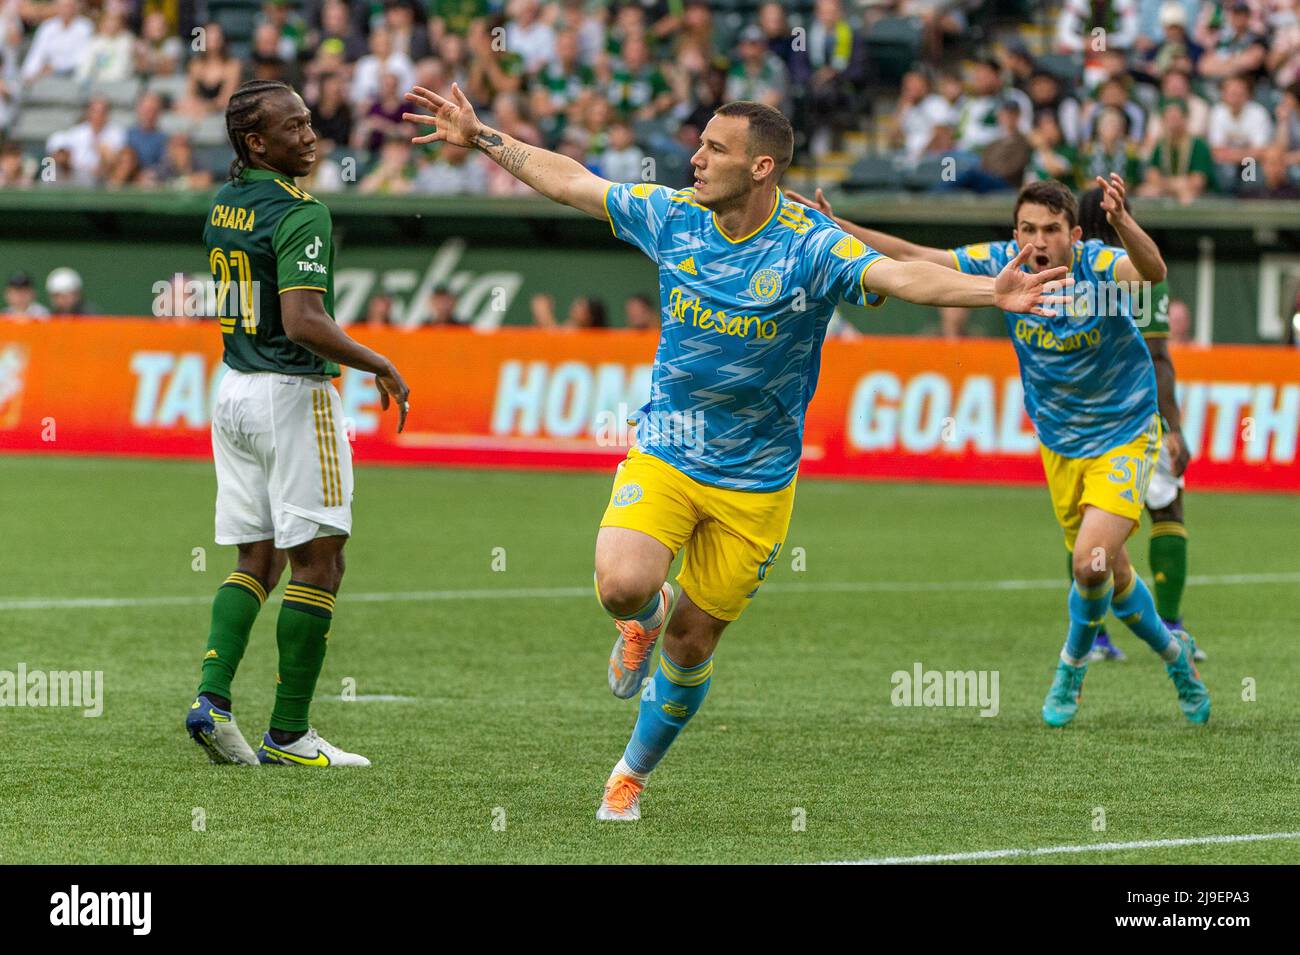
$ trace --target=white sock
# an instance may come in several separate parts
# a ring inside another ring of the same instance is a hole
[[[1075,667],[1083,665],[1086,661],[1086,659],[1075,659],[1068,654],[1066,649],[1064,646],[1060,653],[1060,659],[1068,665]]]
[[[1160,655],[1165,662],[1172,663],[1178,660],[1182,653],[1182,645],[1179,639],[1171,635],[1170,641]]]
[[[647,782],[649,773],[639,773],[631,769],[626,763],[623,758],[620,758],[611,775],[623,775],[630,776],[643,785]]]

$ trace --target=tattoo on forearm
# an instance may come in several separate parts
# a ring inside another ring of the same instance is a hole
[[[507,171],[517,175],[527,160],[528,154],[528,148],[522,145],[504,145],[503,137],[499,133],[488,131],[482,131],[475,138],[472,143],[486,153]],[[499,153],[491,151],[501,146]]]

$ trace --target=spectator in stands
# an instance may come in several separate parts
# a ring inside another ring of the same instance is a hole
[[[506,47],[522,58],[523,73],[530,76],[536,73],[555,57],[555,33],[551,25],[542,18],[537,0],[517,0],[512,4],[513,14],[506,24],[504,39]]]
[[[1030,127],[1029,112],[1033,106],[1026,94],[1013,88],[1004,90],[999,62],[992,57],[976,60],[970,74],[972,94],[960,100],[957,132],[959,148],[978,155],[987,145],[1005,135],[999,120],[999,109],[1006,99],[1017,103],[1022,132],[1027,132]]]
[[[447,283],[439,282],[433,287],[429,300],[429,318],[427,324],[433,327],[454,327],[463,328],[468,326],[456,317],[457,298],[451,291]]]
[[[290,75],[289,62],[283,54],[282,37],[277,26],[273,23],[265,21],[255,26],[250,59],[252,66],[251,79],[263,81],[284,82],[294,83],[296,78]]]
[[[369,46],[370,52],[357,61],[354,70],[350,98],[354,109],[361,113],[369,109],[369,105],[379,98],[383,76],[395,75],[398,88],[403,95],[413,84],[415,69],[409,56],[393,49],[391,36],[387,28],[379,27],[371,32]]]
[[[395,303],[393,297],[383,292],[378,292],[367,301],[365,313],[353,323],[374,327],[386,327],[394,324],[393,317]]]
[[[653,301],[650,296],[643,293],[636,293],[626,299],[624,305],[625,327],[630,330],[657,330],[660,326],[660,314],[656,303],[657,297]]]
[[[955,187],[973,191],[980,194],[1018,189],[1034,152],[1030,141],[1020,129],[1020,105],[1016,100],[1006,99],[998,106],[997,113],[999,136],[983,148],[978,167],[963,170],[954,181]]]
[[[891,148],[898,150],[909,165],[915,165],[929,149],[936,125],[953,122],[953,110],[945,99],[932,91],[928,74],[914,69],[902,77],[899,97],[888,133]]]
[[[0,147],[0,188],[24,188],[35,184],[35,164],[24,157],[20,143],[10,141]]]
[[[46,280],[46,292],[50,305],[50,313],[54,315],[81,315],[98,313],[98,309],[86,302],[83,295],[83,283],[79,273],[68,267],[59,267],[50,272]]]
[[[1145,110],[1129,96],[1129,84],[1125,78],[1113,77],[1103,81],[1097,88],[1095,98],[1084,104],[1082,118],[1082,135],[1084,142],[1095,138],[1094,126],[1099,116],[1107,109],[1117,109],[1124,113],[1126,118],[1126,136],[1129,141],[1135,144],[1141,143],[1145,134],[1146,117]]]
[[[294,0],[265,0],[256,24],[254,34],[264,25],[270,26],[275,35],[275,51],[279,60],[287,64],[296,62],[303,48],[306,36],[306,26],[302,19],[292,7]],[[270,48],[263,51],[263,55],[270,54]]]
[[[1033,57],[1022,41],[1016,38],[1001,47],[999,57],[1002,74],[1006,77],[1008,85],[1027,94],[1030,82],[1038,71]]]
[[[487,189],[487,172],[484,166],[484,157],[476,151],[466,149],[446,143],[438,144],[436,155],[425,153],[419,156],[412,187],[415,192],[431,195],[481,195]]]
[[[1128,116],[1120,109],[1113,106],[1102,107],[1095,121],[1093,137],[1079,150],[1078,182],[1091,183],[1098,176],[1108,179],[1111,173],[1118,173],[1128,182],[1138,182],[1141,169],[1137,149],[1128,136]]]
[[[1163,76],[1173,65],[1175,60],[1187,59],[1195,67],[1203,52],[1202,47],[1189,36],[1187,28],[1188,20],[1187,10],[1179,0],[1168,0],[1160,5],[1159,20],[1163,35],[1158,43],[1151,44],[1138,63],[1134,64],[1135,68],[1149,77],[1156,78]]]
[[[134,37],[126,30],[122,15],[110,7],[101,14],[98,29],[84,49],[74,75],[77,81],[92,88],[104,83],[118,83],[131,78],[134,70]]]
[[[1272,122],[1267,109],[1250,99],[1251,83],[1243,76],[1232,76],[1220,83],[1220,102],[1212,107],[1209,119],[1208,140],[1214,161],[1218,166],[1218,181],[1222,190],[1236,192],[1258,180],[1257,165],[1273,140]]]
[[[1055,112],[1049,109],[1038,111],[1028,139],[1033,151],[1026,174],[1028,180],[1033,181],[1048,179],[1058,179],[1073,188],[1077,188],[1076,168],[1078,163],[1078,152],[1065,141]]]
[[[758,11],[758,24],[766,38],[769,51],[780,59],[786,68],[788,77],[792,87],[802,89],[808,78],[808,58],[795,49],[795,35],[789,23],[784,6],[778,2],[766,2],[761,5]]]
[[[588,167],[597,170],[598,174],[614,182],[632,182],[645,181],[650,177],[646,176],[645,154],[635,142],[631,126],[626,121],[617,121],[610,127],[607,147],[601,152],[588,155],[586,161]]]
[[[901,15],[920,20],[923,56],[931,63],[940,63],[943,59],[945,50],[951,38],[961,36],[968,28],[967,11],[980,5],[979,0],[904,0],[899,11]]]
[[[1249,3],[1237,0],[1228,7],[1226,23],[1218,29],[1213,28],[1211,19],[1203,21],[1199,28],[1198,38],[1207,49],[1196,64],[1200,75],[1207,78],[1220,79],[1231,76],[1245,75],[1254,78],[1262,75],[1267,54],[1267,40],[1252,28],[1252,10]]]
[[[570,330],[579,329],[608,329],[607,313],[603,302],[598,298],[587,296],[580,296],[574,299],[570,306],[565,321],[561,324],[556,320],[554,296],[546,293],[540,293],[533,296],[529,303],[534,325],[541,328]]]
[[[1171,299],[1168,310],[1169,342],[1175,344],[1189,344],[1193,342],[1193,322],[1190,308],[1186,302],[1178,299]]]
[[[203,44],[198,53],[190,58],[187,67],[187,90],[176,111],[196,121],[210,115],[223,113],[232,94],[239,84],[241,75],[240,63],[230,54],[223,29],[219,23],[211,22],[202,27],[198,39]]]
[[[1163,134],[1157,142],[1144,175],[1144,180],[1138,191],[1139,196],[1172,198],[1185,205],[1190,203],[1215,187],[1215,169],[1209,146],[1204,139],[1192,136],[1188,127],[1188,108],[1185,102],[1171,99],[1164,106],[1162,116]]]
[[[108,178],[108,185],[118,187],[129,184],[153,185],[157,180],[157,174],[165,156],[168,137],[158,129],[159,120],[165,109],[165,101],[159,93],[147,92],[137,102],[135,124],[127,130],[124,148],[119,151]]]
[[[167,147],[163,160],[158,167],[155,180],[164,187],[175,190],[193,190],[206,189],[212,185],[213,177],[210,171],[199,168],[196,163],[191,143],[184,132],[176,132],[168,138]]]
[[[595,76],[592,68],[580,60],[580,37],[576,30],[567,29],[557,32],[555,39],[555,58],[546,64],[534,79],[529,101],[533,118],[542,127],[548,141],[558,141],[568,120],[568,113],[581,98],[590,95],[595,83]]]
[[[714,37],[713,13],[707,0],[686,0],[680,20],[680,25],[666,32],[662,31],[667,27],[663,20],[656,24],[653,32],[660,37],[667,37],[673,39],[672,61],[682,64],[694,64],[690,67],[697,75],[718,53]]]
[[[606,41],[606,25],[609,15],[609,10],[606,4],[589,5],[586,0],[561,0],[555,24],[557,31],[574,31],[578,38],[580,61],[589,67],[599,53],[604,52]]]
[[[93,97],[87,105],[83,122],[69,129],[53,133],[46,142],[46,153],[52,155],[62,149],[67,149],[72,174],[77,185],[93,186],[102,182],[113,167],[118,152],[126,143],[125,131],[121,127],[109,122],[110,110],[108,101],[102,97]]]
[[[1269,149],[1265,153],[1265,174],[1267,186],[1273,197],[1296,198],[1292,193],[1300,183],[1300,83],[1296,83],[1286,89],[1276,111],[1276,124],[1274,137]]]
[[[855,32],[844,14],[840,0],[816,0],[813,19],[808,28],[806,58],[809,75],[806,95],[808,132],[813,153],[819,157],[837,146],[840,135],[848,126],[856,121],[858,105],[856,93],[865,79],[867,66],[865,45],[862,37]]]
[[[1038,69],[1030,78],[1027,90],[1032,106],[1032,115],[1035,119],[1042,111],[1051,111],[1065,143],[1073,148],[1079,143],[1081,131],[1081,107],[1078,100],[1073,94],[1063,90],[1061,80],[1053,73]]]
[[[45,76],[72,77],[94,33],[94,26],[91,20],[81,15],[78,0],[54,0],[52,7],[54,14],[37,27],[22,67],[21,77],[26,84]]]
[[[1265,65],[1275,87],[1284,89],[1300,81],[1300,13],[1297,9],[1296,0],[1280,0],[1271,12],[1269,24],[1269,51],[1266,58]]]
[[[364,108],[364,113],[356,124],[353,136],[353,144],[356,148],[368,150],[372,160],[376,158],[386,139],[412,136],[410,125],[403,122],[402,117],[408,106],[402,96],[406,89],[399,86],[400,78],[391,72],[382,76],[378,96]]]
[[[318,148],[328,142],[327,151],[331,151],[335,147],[345,147],[351,142],[353,133],[353,116],[351,106],[347,99],[347,89],[342,74],[330,72],[319,77],[316,95],[310,104],[311,122],[318,139]]]
[[[499,92],[519,92],[523,85],[523,58],[493,36],[487,18],[479,17],[470,22],[466,43],[467,93],[472,102],[491,102]]]
[[[141,34],[134,44],[135,72],[145,77],[171,76],[177,73],[184,47],[180,38],[170,31],[166,15],[160,10],[153,10],[145,15],[142,23]]]
[[[674,97],[660,69],[651,61],[649,48],[643,37],[631,36],[624,40],[621,57],[613,69],[612,84],[608,89],[608,96],[622,117],[638,120],[654,120],[673,105]]]
[[[366,38],[353,28],[348,4],[343,0],[326,0],[321,9],[321,28],[316,46],[320,46],[331,40],[336,40],[340,44],[343,58],[347,63],[355,63],[368,52]]]
[[[1065,0],[1061,7],[1056,29],[1056,47],[1060,52],[1085,54],[1085,68],[1095,67],[1095,62],[1088,62],[1101,50],[1109,49],[1127,51],[1133,47],[1138,37],[1138,5],[1136,0]],[[1097,44],[1095,30],[1104,30],[1104,44]]]
[[[414,62],[430,55],[432,51],[428,33],[417,20],[417,8],[414,0],[384,0],[384,25],[389,30],[394,50],[405,54]]]
[[[1193,90],[1190,73],[1180,69],[1172,69],[1161,78],[1160,100],[1162,104],[1171,100],[1180,100],[1186,104],[1188,112],[1188,129],[1193,136],[1204,138],[1208,130],[1210,107],[1208,102]],[[1163,134],[1162,115],[1154,115],[1148,124],[1148,130],[1144,152],[1148,157]]]
[[[36,293],[31,278],[27,273],[19,271],[10,276],[6,285],[4,295],[4,309],[0,314],[33,318],[48,318],[51,312],[36,300]]]
[[[731,100],[746,100],[760,102],[777,109],[786,115],[790,113],[788,74],[782,61],[769,51],[765,35],[758,26],[748,26],[740,34],[736,57],[733,61],[726,88],[726,99]]]
[[[378,162],[360,182],[358,191],[364,194],[403,195],[409,193],[413,187],[409,169],[411,145],[407,136],[395,136],[384,141],[380,150]]]

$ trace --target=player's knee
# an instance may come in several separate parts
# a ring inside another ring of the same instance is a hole
[[[1073,558],[1073,572],[1074,580],[1082,587],[1092,588],[1104,583],[1111,574],[1113,569],[1110,561],[1105,559],[1104,551],[1095,555],[1086,551],[1082,553],[1076,551]]]
[[[598,570],[596,580],[597,591],[601,603],[611,613],[622,616],[635,613],[647,604],[661,585],[644,580],[643,576],[633,572],[609,570],[602,572]]]

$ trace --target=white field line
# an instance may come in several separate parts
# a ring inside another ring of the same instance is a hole
[[[1029,858],[1053,855],[1152,849],[1205,845],[1245,843],[1300,839],[1300,832],[1278,832],[1261,834],[1228,835],[1055,846],[1036,848],[1015,848],[957,853],[883,857],[858,860],[833,861],[820,863],[826,865],[887,865],[977,861],[1013,858]]]
[[[822,593],[880,593],[1065,590],[1068,582],[1063,578],[1042,579],[965,581],[857,581],[806,583],[773,583],[764,588],[765,592],[801,594]],[[433,602],[437,601],[594,598],[592,586],[578,587],[489,588],[478,589],[343,593],[344,602]],[[212,594],[180,596],[59,598],[52,597],[0,598],[0,611],[188,606],[208,605]],[[1191,586],[1225,586],[1300,583],[1300,571],[1245,574],[1211,575],[1190,575],[1187,582]]]

